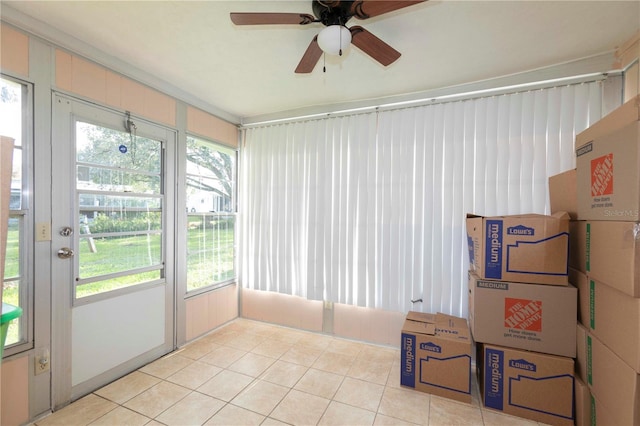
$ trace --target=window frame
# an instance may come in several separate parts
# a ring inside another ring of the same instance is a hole
[[[34,211],[33,207],[34,201],[33,193],[34,183],[34,163],[33,146],[34,134],[33,130],[34,122],[34,88],[32,83],[0,72],[0,78],[13,83],[20,85],[22,89],[22,111],[21,144],[20,148],[13,147],[22,151],[22,182],[21,205],[19,210],[9,210],[9,218],[18,217],[20,221],[20,239],[19,294],[20,306],[23,312],[19,319],[20,335],[20,340],[3,348],[3,359],[32,349],[34,345],[34,324],[33,317],[34,295],[34,268],[33,257],[35,240],[34,239]],[[7,277],[4,276],[3,287]]]
[[[185,275],[185,299],[193,297],[218,289],[235,284],[238,280],[237,239],[238,213],[237,209],[238,187],[238,168],[239,154],[237,149],[203,136],[187,132],[185,139],[184,161],[182,165],[185,170],[183,178],[183,193],[181,198],[184,202],[181,208],[185,215],[185,227],[189,220],[189,216],[193,213],[188,210],[187,189],[187,176],[194,174],[187,172],[188,153],[187,155],[189,139],[193,139],[200,143],[206,144],[213,149],[233,157],[234,165],[231,178],[231,186],[232,190],[231,199],[231,211],[220,214],[222,216],[233,216],[234,220],[233,233],[233,278],[215,282],[196,288],[190,290],[188,286],[188,233],[185,233],[185,249],[184,253]]]

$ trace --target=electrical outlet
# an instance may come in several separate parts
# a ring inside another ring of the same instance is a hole
[[[34,356],[34,361],[35,373],[36,375],[44,373],[50,371],[50,358],[48,348],[43,350],[39,351],[39,353]]]

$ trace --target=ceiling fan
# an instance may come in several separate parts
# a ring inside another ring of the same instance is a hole
[[[230,13],[233,24],[240,25],[289,24],[298,25],[306,25],[314,23],[322,23],[326,28],[313,38],[296,69],[295,73],[311,73],[323,52],[333,54],[342,54],[342,50],[351,43],[380,63],[385,66],[391,64],[401,56],[399,52],[364,28],[360,26],[346,27],[346,23],[352,18],[363,20],[423,2],[427,0],[402,1],[396,0],[374,0],[332,1],[312,0],[313,15],[304,13]]]

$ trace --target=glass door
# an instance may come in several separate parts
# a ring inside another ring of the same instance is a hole
[[[174,349],[174,291],[173,264],[174,236],[174,194],[175,132],[148,122],[56,94],[54,98],[52,211],[53,295],[52,371],[54,408],[63,405]]]

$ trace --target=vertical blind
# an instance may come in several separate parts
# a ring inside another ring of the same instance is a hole
[[[575,167],[574,135],[601,117],[601,83],[595,82],[401,109],[285,123],[245,129],[240,186],[241,237],[240,242],[242,285],[246,288],[295,295],[311,299],[404,312],[412,310],[467,316],[467,279],[468,261],[465,224],[466,214],[503,215],[530,213],[549,214],[548,177]]]

